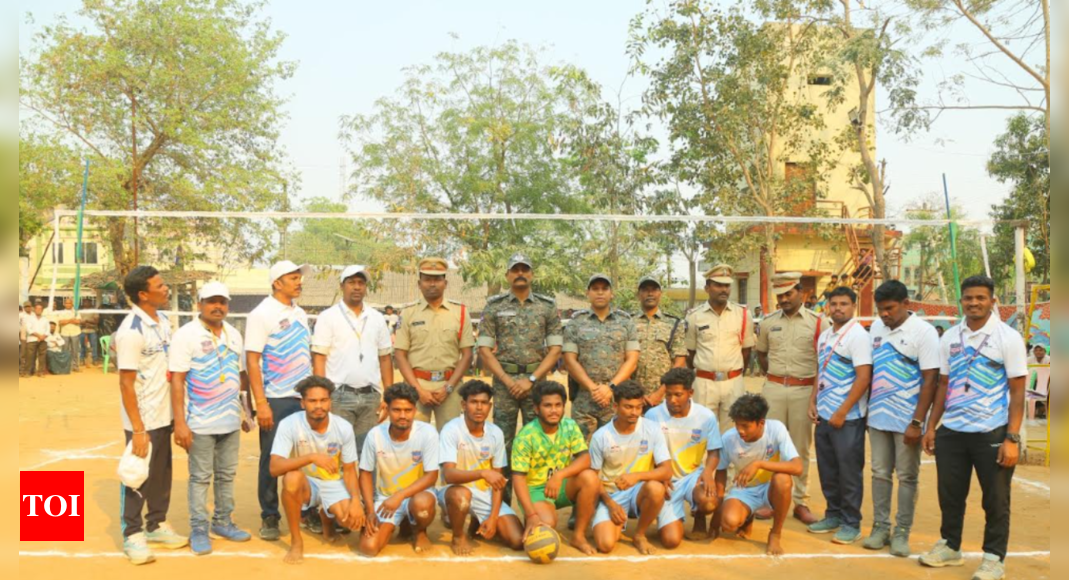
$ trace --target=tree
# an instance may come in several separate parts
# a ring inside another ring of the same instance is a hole
[[[1050,90],[1051,56],[1050,25],[1051,17],[1049,0],[907,0],[907,4],[916,11],[918,17],[928,29],[941,31],[961,23],[974,32],[978,42],[964,43],[953,48],[953,54],[964,62],[966,69],[941,83],[940,100],[924,105],[921,110],[940,114],[948,111],[987,110],[1033,111],[1044,114],[1048,151],[1050,146]],[[971,89],[977,82],[1004,91],[1004,102],[974,103],[969,97]],[[907,131],[932,119],[926,116],[909,116],[901,127]],[[927,51],[928,56],[939,58],[946,55],[946,42],[941,41]]]
[[[1002,183],[1012,185],[1012,192],[1005,202],[992,207],[991,218],[1002,221],[1028,221],[1027,246],[1034,253],[1037,264],[1034,275],[1042,282],[1049,282],[1051,267],[1050,198],[1050,158],[1043,117],[1021,113],[1008,121],[1007,132],[996,140],[996,151],[988,163],[988,173]],[[992,270],[997,276],[1009,279],[1015,276],[1014,258],[1016,254],[1015,226],[1007,223],[996,224],[992,256]]]
[[[954,303],[957,298],[957,292],[954,288],[954,261],[950,240],[949,227],[921,226],[912,229],[905,237],[906,250],[920,252],[919,292],[921,300],[930,299],[933,291],[938,289],[941,302]],[[957,251],[959,272],[962,278],[983,273],[984,269],[979,229],[971,228],[959,228],[957,237],[958,245]],[[923,205],[908,212],[911,219],[924,220],[940,220],[946,217],[945,209],[940,209],[944,202],[939,195],[933,193]],[[952,206],[951,217],[955,220],[961,220],[967,213],[956,201]]]
[[[277,145],[282,100],[275,94],[275,83],[291,76],[295,65],[277,60],[283,37],[258,17],[264,2],[237,0],[84,0],[78,14],[89,26],[76,27],[63,17],[35,37],[33,51],[20,62],[20,106],[33,113],[32,126],[45,129],[72,146],[76,145],[93,161],[94,172],[109,176],[109,184],[92,189],[92,207],[115,210],[214,210],[252,211],[276,209],[293,178],[284,167],[283,153]],[[241,224],[217,221],[160,220],[152,223],[151,247],[158,252],[191,253],[196,247],[221,246],[253,259],[266,244]],[[122,276],[139,261],[141,231],[128,232],[128,219],[108,219],[107,227],[112,253]]]
[[[77,204],[82,180],[82,173],[77,153],[56,140],[32,134],[20,136],[19,143],[19,253],[25,257],[28,243],[47,227],[47,217],[53,209],[59,206],[73,207]]]
[[[598,98],[600,89],[579,70],[570,66],[547,67],[539,62],[539,53],[512,41],[495,48],[479,47],[467,53],[442,53],[433,64],[407,68],[407,79],[394,96],[378,100],[373,113],[343,117],[341,137],[354,161],[352,197],[382,202],[389,211],[422,213],[517,214],[581,213],[584,208],[567,158],[568,132]],[[420,222],[398,232],[417,253],[434,252],[457,257],[466,281],[489,284],[491,294],[504,282],[502,272],[510,254],[522,250],[539,264],[540,290],[547,291],[578,286],[581,275],[574,263],[544,268],[568,253],[561,248],[573,243],[574,223],[500,220],[472,222]]]
[[[760,7],[773,16],[774,24],[752,23],[746,2],[720,9],[703,0],[672,0],[663,12],[651,0],[649,9],[633,21],[629,50],[638,71],[652,80],[645,97],[646,112],[665,120],[672,143],[672,165],[678,176],[701,191],[703,212],[712,215],[727,213],[753,213],[771,218],[813,211],[814,202],[822,193],[822,177],[831,166],[830,144],[817,136],[825,124],[814,103],[808,102],[803,90],[823,59],[823,30],[815,21],[803,19],[789,2],[762,2]],[[766,268],[774,272],[776,224],[764,225]],[[794,164],[801,169],[788,177],[787,164]]]

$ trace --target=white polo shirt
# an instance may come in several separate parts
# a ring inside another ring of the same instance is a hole
[[[245,351],[262,354],[261,366],[265,395],[269,399],[300,398],[295,388],[298,383],[312,374],[310,342],[311,338],[310,327],[307,314],[298,305],[286,306],[273,297],[267,297],[248,317],[245,340]]]
[[[170,426],[173,421],[173,416],[168,377],[168,358],[171,340],[171,327],[167,318],[159,313],[159,322],[155,321],[135,304],[131,312],[123,321],[115,335],[114,343],[117,356],[117,365],[120,371],[135,371],[137,375],[134,384],[140,414],[146,432]],[[122,420],[125,431],[133,431],[132,425],[124,407],[122,407]]]
[[[343,302],[321,313],[317,320],[312,345],[313,352],[327,357],[326,377],[337,385],[345,385],[357,389],[372,386],[383,393],[379,357],[392,355],[391,335],[385,316],[366,305],[358,318]]]
[[[829,422],[848,399],[857,378],[856,368],[873,365],[872,342],[869,334],[857,320],[852,320],[837,332],[830,326],[822,334],[818,344],[818,387],[817,404],[819,417]],[[867,392],[847,414],[847,421],[859,420],[868,416],[868,396]]]
[[[891,433],[905,433],[911,422],[918,406],[924,371],[938,370],[940,366],[940,340],[934,327],[916,315],[912,314],[901,326],[891,331],[879,318],[872,325],[870,332],[873,343],[873,381],[869,405],[869,427]]]
[[[27,334],[27,343],[37,343],[41,341],[34,335],[41,334],[46,336],[51,334],[50,323],[47,317],[34,315],[29,316],[26,320],[25,325],[25,331]]]

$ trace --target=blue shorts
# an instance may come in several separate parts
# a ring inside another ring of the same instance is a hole
[[[620,491],[611,495],[612,499],[626,511],[629,519],[638,519],[640,515],[639,497],[645,486],[645,482],[625,491]],[[610,510],[604,503],[599,503],[591,527],[596,527],[602,524],[612,522]],[[671,508],[670,503],[666,502],[658,516],[659,530],[677,520],[673,520],[669,515]]]
[[[483,523],[490,517],[492,510],[492,503],[493,497],[491,492],[468,488],[471,493],[472,497],[470,508],[470,512],[476,519],[479,523]],[[439,505],[448,520],[448,508],[446,504],[446,493],[452,486],[435,490]],[[502,503],[498,517],[503,518],[509,516],[516,516],[515,512],[508,504]]]
[[[674,481],[674,488],[671,492],[671,496],[665,506],[659,518],[658,523],[660,530],[679,521],[684,521],[687,513],[686,508],[687,504],[692,504],[695,491],[699,485],[704,471],[703,467],[699,469],[682,479]]]
[[[308,503],[302,507],[302,511],[306,511],[315,508],[321,508],[331,518],[335,517],[329,512],[333,506],[343,501],[351,500],[351,496],[345,486],[345,482],[340,480],[334,481],[330,481],[313,478],[307,478],[310,489],[310,498]]]
[[[736,500],[747,506],[752,514],[764,508],[770,507],[769,494],[771,487],[770,483],[748,488],[735,488],[725,496],[725,502],[731,500]]]
[[[411,499],[406,499],[402,504],[391,520],[383,520],[379,518],[381,524],[391,524],[398,529],[406,518],[410,524],[415,525],[416,521],[415,517],[410,512]],[[375,504],[375,509],[377,514],[381,506],[390,498],[386,497],[384,498],[377,498]]]

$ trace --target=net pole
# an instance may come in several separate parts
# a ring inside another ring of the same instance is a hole
[[[81,290],[81,269],[83,258],[84,213],[86,208],[87,200],[87,190],[90,167],[90,160],[87,159],[83,179],[83,188],[80,207],[78,215],[76,252],[75,257],[76,268],[73,295],[73,304],[75,314],[79,311],[81,302],[80,298]]]
[[[947,175],[943,173],[943,181],[945,198],[947,213],[947,219],[950,220],[949,227],[951,250],[951,255],[953,263],[953,269],[955,285],[955,293],[960,314],[961,290],[961,277],[958,257],[957,230],[957,225],[953,220],[949,191]]]
[[[1027,285],[1025,261],[1026,228],[1026,224],[1018,224],[1015,230],[1015,242],[1016,250],[1015,254],[1016,280],[1016,293],[1017,311],[1020,322],[1020,329],[1025,335],[1031,327],[1031,320],[1026,320],[1027,314],[1026,306],[1027,298]]]
[[[60,222],[61,218],[60,209],[56,208],[53,223],[54,228],[53,235],[53,242],[51,246],[52,256],[52,277],[50,287],[49,296],[48,309],[53,309],[54,307],[58,276],[58,261],[57,248],[56,244],[60,243],[61,238],[60,231]]]

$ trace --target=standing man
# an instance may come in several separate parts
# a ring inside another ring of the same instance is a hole
[[[24,377],[21,364],[25,353],[27,340],[26,327],[27,322],[33,315],[33,304],[27,301],[24,306],[19,309],[19,313],[20,349],[19,353],[20,369],[20,378]]]
[[[242,425],[242,393],[248,390],[248,376],[242,367],[243,341],[239,332],[225,320],[229,313],[230,293],[224,284],[212,281],[199,291],[199,317],[175,332],[169,360],[172,405],[175,412],[175,443],[187,451],[189,460],[189,486],[188,497],[192,533],[190,544],[194,555],[206,555],[212,552],[211,538],[216,537],[235,542],[248,542],[252,537],[233,523],[232,516],[235,509],[234,482],[237,473]],[[208,510],[208,491],[214,480],[214,512],[209,529]]]
[[[733,267],[726,265],[719,265],[706,273],[706,291],[710,299],[687,317],[686,348],[689,353],[689,364],[696,372],[695,401],[716,413],[721,430],[725,431],[731,427],[730,411],[735,401],[745,393],[745,370],[755,344],[754,325],[747,309],[730,301],[734,277]]]
[[[100,314],[83,315],[83,323],[81,327],[83,342],[83,352],[86,362],[86,366],[99,366],[101,358],[100,355]],[[86,301],[83,301],[82,310],[86,310],[92,306]]]
[[[166,522],[171,500],[172,476],[172,460],[173,410],[168,381],[168,357],[171,344],[171,328],[169,320],[158,312],[169,304],[170,291],[157,270],[149,266],[138,266],[124,280],[124,291],[130,300],[132,312],[125,318],[115,336],[115,347],[119,372],[123,422],[126,444],[131,445],[133,454],[148,461],[149,469],[148,478],[138,491],[121,486],[122,503],[121,513],[125,555],[133,565],[143,565],[156,561],[149,545],[170,549],[179,549],[188,546],[188,539],[177,535]],[[147,504],[147,526],[141,514]]]
[[[828,508],[824,520],[809,527],[810,533],[819,534],[837,533],[833,539],[835,544],[850,545],[861,539],[861,511],[864,495],[865,439],[867,423],[868,396],[872,381],[872,342],[868,333],[854,317],[857,307],[857,295],[852,289],[844,287],[831,292],[828,306],[833,325],[822,334],[818,345],[819,358],[818,387],[811,400],[810,417],[816,424],[816,447],[820,480]]]
[[[612,307],[613,285],[608,275],[596,274],[589,279],[587,292],[592,308],[578,312],[566,329],[563,349],[565,366],[570,376],[581,388],[572,405],[572,414],[588,442],[594,433],[613,419],[613,390],[617,384],[629,379],[637,368],[641,348],[637,330],[629,315]]]
[[[881,318],[874,322],[870,331],[873,344],[873,380],[869,410],[869,434],[872,453],[874,524],[872,535],[864,543],[865,549],[880,550],[890,544],[892,555],[905,558],[911,555],[909,540],[917,504],[923,431],[936,392],[940,366],[939,353],[940,342],[935,328],[912,313],[908,289],[900,281],[888,281],[875,291],[875,301]],[[897,525],[892,534],[891,510],[894,485],[892,477],[896,472],[899,484]]]
[[[278,486],[278,478],[271,475],[271,455],[277,425],[289,416],[301,411],[301,400],[295,386],[312,374],[311,335],[307,313],[295,303],[303,291],[303,278],[311,274],[311,268],[286,261],[272,267],[268,276],[273,292],[249,315],[245,336],[246,364],[260,428],[260,453],[258,491],[262,522],[260,538],[265,541],[278,541],[281,537]]]
[[[64,350],[70,354],[72,372],[80,372],[82,353],[82,316],[75,312],[72,298],[63,298],[63,309],[54,312],[50,318],[57,324],[59,334],[64,340]]]
[[[358,448],[362,447],[368,433],[378,423],[384,387],[393,384],[392,342],[387,321],[378,311],[365,305],[368,288],[369,276],[364,266],[351,266],[342,271],[340,292],[343,299],[340,303],[322,313],[317,319],[312,346],[314,376],[330,379],[336,386],[333,396],[332,412],[352,425]]]
[[[483,314],[478,341],[479,353],[484,369],[494,377],[494,424],[501,428],[505,441],[507,457],[511,456],[514,441],[519,428],[535,420],[535,406],[531,394],[534,384],[548,377],[555,369],[559,360],[564,340],[562,322],[553,299],[533,293],[532,288],[535,277],[531,260],[522,254],[516,254],[510,261],[506,277],[511,289],[510,293],[491,298]],[[505,504],[511,503],[511,482],[505,490]],[[503,472],[507,480],[511,481],[511,469],[506,466]]]
[[[50,323],[43,315],[43,305],[37,304],[32,306],[32,312],[24,320],[24,330],[26,337],[26,344],[23,350],[21,376],[26,377],[36,376],[44,378],[46,371],[47,350],[46,341],[50,333]]]
[[[773,291],[776,295],[781,310],[768,316],[762,321],[756,348],[760,367],[767,376],[762,394],[770,404],[769,418],[787,425],[793,442],[803,462],[803,475],[794,480],[794,517],[806,525],[812,525],[818,521],[809,508],[808,484],[810,464],[810,454],[813,438],[813,423],[809,416],[809,407],[816,381],[817,365],[817,344],[822,328],[821,318],[802,306],[804,298],[800,273],[785,273],[773,277]],[[769,510],[759,511],[757,519],[768,519],[772,516]]]
[[[634,378],[643,387],[645,407],[646,411],[662,404],[664,399],[664,390],[661,384],[661,379],[670,369],[686,367],[687,361],[687,352],[684,345],[685,323],[678,318],[661,312],[660,308],[663,292],[660,282],[652,276],[648,276],[639,281],[638,299],[643,312],[635,318],[635,325],[639,334],[640,356]]]
[[[397,333],[395,348],[398,369],[406,383],[416,388],[419,397],[417,421],[431,422],[432,414],[439,430],[461,414],[460,396],[455,392],[472,364],[475,341],[470,314],[465,306],[458,302],[446,299],[448,263],[442,258],[427,258],[419,263],[419,287],[424,299],[402,310],[400,327]]]
[[[962,304],[966,320],[947,332],[941,344],[941,379],[924,442],[925,451],[937,458],[940,504],[943,516],[942,541],[928,554],[921,558],[922,565],[935,568],[964,566],[961,548],[965,513],[974,471],[982,488],[986,523],[983,564],[973,578],[977,580],[1001,580],[1005,575],[1005,561],[1010,532],[1011,485],[1020,456],[1022,443],[1020,432],[1024,416],[1026,380],[1028,373],[1024,339],[1018,332],[1001,321],[998,315],[994,280],[979,275],[962,283]]]
[[[400,318],[393,306],[388,306],[385,308],[384,315],[389,332],[392,344],[395,339],[397,330],[400,322]]]

